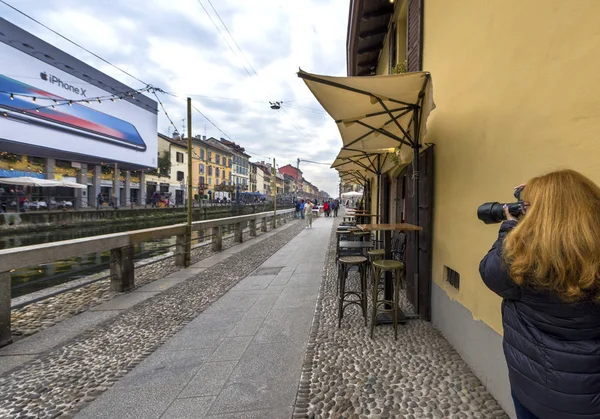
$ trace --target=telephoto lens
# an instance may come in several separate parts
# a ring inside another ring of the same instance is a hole
[[[519,202],[506,204],[497,202],[490,202],[482,204],[478,207],[477,214],[478,219],[482,221],[486,224],[492,224],[499,223],[506,220],[506,217],[504,211],[504,205],[508,205],[509,213],[515,217],[519,217],[522,213],[521,209],[521,205]]]

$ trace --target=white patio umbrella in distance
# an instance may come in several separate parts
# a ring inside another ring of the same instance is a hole
[[[351,192],[346,192],[341,194],[341,196],[346,198],[357,197],[363,196],[363,194],[362,192],[350,191]]]
[[[87,189],[88,186],[87,185],[74,182],[65,181],[61,181],[59,185],[56,186],[65,187],[79,189]]]
[[[61,182],[53,180],[49,180],[31,177],[13,177],[11,178],[0,178],[0,183],[9,184],[7,185],[23,186],[46,187],[53,187],[60,186]]]
[[[74,182],[54,180],[50,180],[32,177],[13,177],[9,178],[0,178],[0,183],[11,185],[20,186],[45,187],[63,187],[79,189],[86,189],[87,185]]]

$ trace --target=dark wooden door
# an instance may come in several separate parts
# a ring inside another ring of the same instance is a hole
[[[380,220],[375,220],[375,222],[388,223],[390,222],[390,212],[391,182],[390,178],[386,173],[381,176],[381,188],[382,198],[381,209]]]
[[[414,307],[421,318],[429,321],[431,317],[432,247],[433,192],[434,166],[434,149],[432,145],[421,153],[419,162],[420,168],[418,179],[419,195],[419,223],[423,230],[417,233],[410,232],[407,237],[406,255],[405,259],[406,265],[407,297]],[[413,178],[412,163],[408,168],[404,179],[405,189],[405,199],[406,223],[415,224],[414,204],[414,195],[413,191],[415,182]],[[415,269],[414,270],[415,234],[419,234],[419,275],[418,284],[414,277]]]

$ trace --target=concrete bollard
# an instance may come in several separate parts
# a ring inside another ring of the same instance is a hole
[[[213,230],[212,243],[212,250],[215,251],[221,251],[222,249],[222,242],[223,230],[221,226],[217,226],[219,227],[213,227],[212,232]]]
[[[176,266],[185,266],[185,255],[187,236],[185,235],[180,235],[176,236],[176,244],[175,251],[176,255],[175,258],[175,262]]]
[[[12,342],[11,333],[11,277],[9,272],[2,272],[0,275],[0,347],[10,344]]]
[[[120,292],[125,292],[131,290],[134,286],[134,245],[130,245],[121,248],[111,249],[110,269],[111,287],[111,291]]]
[[[243,230],[245,227],[245,222],[235,223],[235,236],[234,238],[235,242],[240,243],[244,242],[243,241]]]
[[[263,217],[262,219],[261,226],[261,232],[267,232],[267,217]]]
[[[256,219],[254,219],[249,221],[250,235],[250,236],[255,237],[257,236],[256,223]]]

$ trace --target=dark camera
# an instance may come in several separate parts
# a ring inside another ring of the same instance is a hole
[[[518,217],[523,214],[521,202],[509,203],[507,204],[495,202],[489,202],[483,204],[478,207],[477,213],[477,217],[486,224],[490,224],[499,223],[506,220],[503,206],[506,205],[508,206],[509,213],[515,217]]]

